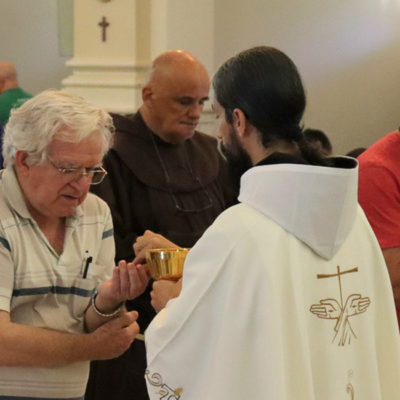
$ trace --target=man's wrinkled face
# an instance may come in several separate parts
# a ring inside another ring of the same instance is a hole
[[[227,160],[231,172],[239,179],[242,174],[252,167],[252,163],[248,154],[241,144],[236,131],[232,124],[227,122],[225,116],[225,111],[221,105],[216,101],[213,106],[214,111],[216,112],[217,118],[220,121],[217,135],[221,140],[221,150]]]
[[[151,127],[159,137],[168,142],[176,143],[182,141],[191,137],[194,133],[200,118],[205,103],[208,99],[208,95],[210,83],[206,72],[198,73],[184,73],[179,77],[165,79],[154,84],[150,88],[151,94],[147,100],[146,99],[151,115]]]
[[[102,162],[103,150],[102,138],[98,132],[94,132],[90,136],[78,143],[73,143],[54,138],[47,148],[47,157],[45,161],[37,164],[20,166],[17,162],[18,179],[23,192],[26,203],[33,217],[55,219],[72,215],[87,196],[91,182],[91,177],[79,174],[69,175],[62,174],[57,168],[79,168],[82,172],[84,168],[90,168],[100,166]]]

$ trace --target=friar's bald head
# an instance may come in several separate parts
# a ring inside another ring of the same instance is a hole
[[[204,104],[208,97],[210,82],[208,74],[204,66],[191,53],[181,50],[170,50],[157,57],[153,62],[148,81],[142,91],[143,105],[140,110],[145,122],[154,133],[167,142],[180,142],[192,136],[198,123]]]

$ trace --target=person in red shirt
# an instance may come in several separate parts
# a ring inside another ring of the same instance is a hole
[[[391,280],[395,299],[398,318],[400,323],[400,161],[400,132],[397,130],[386,135],[371,146],[358,157],[359,165],[359,202],[365,213],[374,231],[384,255]]]

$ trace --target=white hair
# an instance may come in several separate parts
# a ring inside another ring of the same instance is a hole
[[[27,160],[30,164],[39,163],[45,160],[47,147],[55,135],[60,139],[74,143],[80,142],[95,132],[101,132],[103,141],[103,155],[107,152],[111,144],[114,128],[111,116],[104,110],[88,103],[80,97],[64,92],[51,89],[43,92],[28,100],[20,107],[11,111],[10,118],[4,130],[2,153],[5,167],[15,165],[15,154],[17,150],[24,151],[29,154]]]

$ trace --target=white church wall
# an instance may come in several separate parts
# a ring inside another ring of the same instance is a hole
[[[67,76],[69,71],[64,63],[70,58],[59,55],[57,13],[57,0],[0,0],[0,60],[13,62],[17,68],[21,87],[30,92],[36,94],[48,88],[61,88],[61,80]]]
[[[330,136],[336,153],[343,153],[355,147],[366,147],[388,132],[397,128],[400,123],[400,0],[354,0],[350,1],[304,0],[248,0],[244,2],[236,0],[216,0],[215,21],[215,59],[217,66],[234,53],[251,46],[264,44],[277,47],[287,53],[297,64],[307,89],[308,104],[304,122],[306,126],[322,129]]]
[[[206,15],[213,15],[214,21],[207,20],[203,34],[190,37],[192,22],[198,33],[200,22],[205,19],[197,11],[192,16],[180,12],[179,0],[169,0],[169,8],[162,9],[162,4],[167,0],[151,0],[158,7],[151,12],[167,13],[168,27],[158,26],[159,33],[164,34],[166,43],[154,41],[157,29],[153,28],[151,42],[151,56],[156,55],[158,49],[163,50],[176,44],[193,52],[204,62],[211,73],[225,60],[234,53],[254,45],[266,44],[278,47],[289,54],[298,66],[307,89],[308,104],[304,122],[306,126],[323,129],[331,138],[336,153],[343,153],[354,147],[367,146],[399,125],[398,108],[400,101],[400,0],[354,0],[350,1],[301,0],[202,0]],[[0,0],[0,60],[15,62],[18,69],[21,86],[34,94],[50,87],[61,88],[61,81],[69,75],[70,71],[65,64],[70,57],[59,56],[58,40],[57,0]],[[144,45],[143,36],[138,39],[137,45]],[[198,0],[186,0],[198,7]],[[139,61],[146,61],[149,55],[145,54]],[[178,23],[181,29],[173,31]]]

